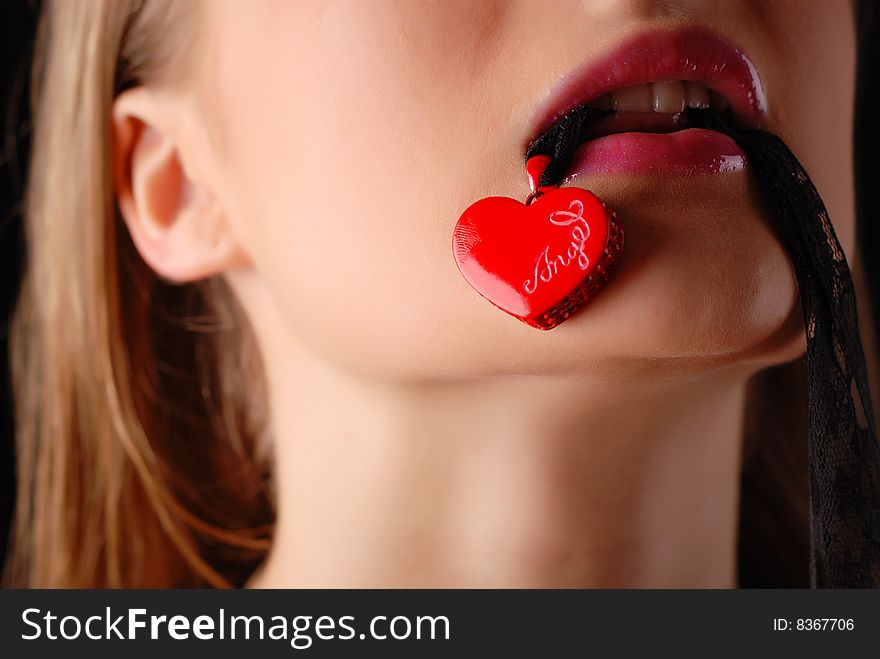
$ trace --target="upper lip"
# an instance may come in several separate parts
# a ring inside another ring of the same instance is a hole
[[[759,128],[763,122],[766,110],[766,97],[756,67],[742,50],[715,32],[702,26],[688,26],[674,30],[654,31],[638,34],[617,47],[611,54],[597,61],[588,62],[559,80],[535,114],[528,141],[534,140],[571,110],[591,102],[616,89],[663,80],[680,80],[697,82],[717,92],[727,100],[735,122],[745,128]]]

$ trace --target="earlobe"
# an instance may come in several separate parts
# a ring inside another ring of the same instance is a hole
[[[112,122],[113,128],[113,183],[120,211],[139,254],[160,276],[173,281],[183,282],[201,279],[249,263],[228,224],[226,213],[208,182],[188,171],[187,163],[195,159],[194,150],[202,146],[192,133],[185,130],[187,109],[177,98],[160,96],[143,86],[124,91],[114,102]]]

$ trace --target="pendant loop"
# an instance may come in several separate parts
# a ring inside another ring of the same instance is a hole
[[[541,190],[535,190],[530,192],[528,196],[525,198],[524,203],[527,206],[534,202],[536,199],[545,193]]]

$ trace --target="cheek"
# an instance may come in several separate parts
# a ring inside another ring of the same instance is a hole
[[[342,185],[338,191],[321,199],[310,196],[291,209],[282,198],[274,212],[268,209],[262,219],[266,240],[261,241],[257,257],[259,269],[295,334],[328,357],[352,368],[390,373],[410,361],[430,367],[430,350],[436,350],[445,339],[460,296],[467,295],[451,258],[450,238],[435,206],[406,203],[407,198],[389,199],[387,205],[371,202]]]
[[[788,26],[767,57],[772,59],[763,67],[767,72],[771,120],[808,172],[827,207],[839,240],[849,260],[855,257],[855,222],[853,180],[853,110],[855,93],[856,43],[855,26],[849,2],[828,2],[814,0],[807,3],[795,2],[773,10],[777,24]],[[790,14],[783,13],[785,9],[798,12],[798,20],[793,20]],[[803,44],[813,44],[808,49]]]
[[[508,173],[520,189],[519,155],[507,126],[497,125],[507,115],[486,112],[494,89],[505,88],[503,75],[485,83],[478,67],[458,64],[495,22],[493,16],[503,3],[454,3],[395,12],[393,3],[324,3],[311,14],[297,3],[275,5],[271,16],[226,5],[217,18],[217,72],[226,168],[227,202],[246,248],[295,331],[309,337],[335,358],[386,364],[400,357],[404,343],[415,361],[436,350],[461,304],[473,294],[459,276],[451,257],[451,231],[458,214],[474,197],[496,192]],[[486,158],[510,164],[501,171],[486,171]],[[475,140],[475,117],[480,117],[481,137]]]

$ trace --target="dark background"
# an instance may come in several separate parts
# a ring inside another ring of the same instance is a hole
[[[28,77],[37,11],[36,2],[21,0],[0,0],[0,565],[2,565],[7,543],[7,532],[14,499],[14,458],[11,400],[9,392],[8,349],[8,320],[16,295],[21,271],[23,248],[20,214],[30,129],[27,111],[29,90]]]
[[[30,133],[28,79],[39,0],[0,0],[0,566],[5,555],[8,524],[15,499],[13,425],[8,372],[8,320],[17,292],[21,273],[23,246],[20,212]],[[880,261],[877,257],[877,205],[880,198],[880,159],[877,120],[880,116],[877,38],[879,13],[873,0],[863,0],[858,7],[858,28],[860,35],[860,69],[856,121],[857,194],[860,238],[868,281],[872,292],[872,300],[877,300],[880,280]],[[880,304],[874,304],[875,321],[879,320]]]

